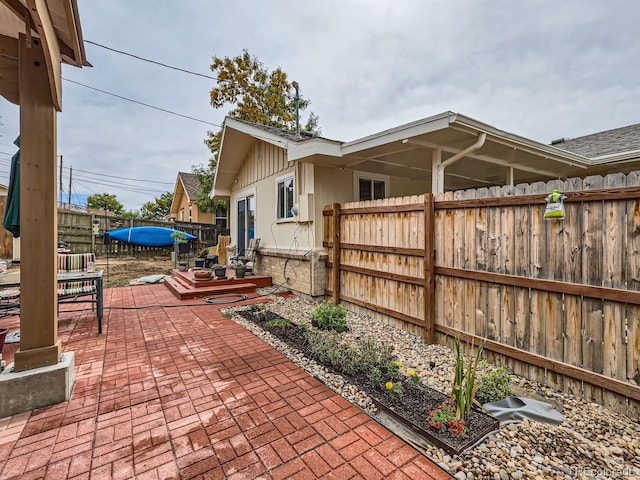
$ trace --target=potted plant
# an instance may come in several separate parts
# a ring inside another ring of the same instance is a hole
[[[176,254],[186,254],[190,252],[190,245],[186,238],[186,233],[182,231],[175,231],[171,233],[171,237],[173,237],[175,241],[175,248]]]
[[[197,268],[202,268],[204,267],[206,258],[209,253],[209,249],[207,248],[202,248],[194,260],[196,269]]]
[[[226,267],[222,265],[218,264],[214,264],[213,266],[212,264],[212,269],[216,277],[221,278],[227,277],[226,276]]]
[[[246,268],[243,262],[239,260],[234,263],[234,267],[235,273],[236,278],[244,278],[246,272]]]

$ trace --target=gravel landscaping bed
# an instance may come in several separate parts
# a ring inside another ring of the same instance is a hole
[[[529,478],[534,479],[609,478],[640,479],[640,423],[599,405],[586,402],[573,396],[513,374],[512,384],[520,395],[551,403],[565,416],[565,422],[558,426],[529,421],[508,424],[473,447],[459,455],[448,455],[442,449],[429,445],[420,447],[424,454],[459,479],[487,478],[500,480]],[[442,345],[427,345],[418,337],[365,316],[348,312],[349,331],[343,334],[346,341],[368,338],[392,345],[396,356],[408,368],[413,368],[422,378],[425,385],[448,394],[454,367],[454,351]],[[239,315],[233,315],[233,319],[281,352],[302,368],[325,383],[332,389],[374,417],[377,411],[371,399],[354,385],[349,384],[342,376],[333,373]],[[293,322],[310,324],[310,314],[316,304],[301,299],[273,296],[266,308]],[[493,368],[489,365],[481,368],[479,376]],[[246,307],[227,310],[233,312]]]

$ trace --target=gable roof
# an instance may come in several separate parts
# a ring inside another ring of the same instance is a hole
[[[196,175],[192,173],[182,172],[178,172],[178,179],[182,184],[185,192],[187,196],[190,201],[194,201],[197,196],[198,190],[200,186],[198,179]]]
[[[562,139],[551,142],[557,148],[582,155],[591,159],[597,159],[607,156],[635,152],[636,157],[640,151],[640,123],[637,124],[595,133],[571,139]]]

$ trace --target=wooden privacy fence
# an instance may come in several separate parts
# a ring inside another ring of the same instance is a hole
[[[483,343],[493,362],[505,365],[518,374],[602,404],[637,419],[640,412],[640,172],[501,187],[344,204],[324,208],[324,244],[329,252],[327,294],[403,323],[403,327],[423,335],[426,340],[449,344],[454,336],[476,345]],[[543,220],[546,196],[556,187],[567,195],[565,220]]]
[[[98,255],[149,257],[158,256],[168,256],[173,249],[172,247],[149,247],[135,246],[113,240],[106,246],[99,234],[121,228],[144,226],[157,226],[181,230],[196,236],[198,240],[193,242],[194,254],[200,248],[216,245],[218,236],[221,230],[217,225],[186,222],[168,222],[119,217],[111,215],[102,215],[58,210],[58,240],[66,242],[72,252],[77,253],[85,253],[92,252]],[[94,234],[94,225],[98,232],[98,235]]]

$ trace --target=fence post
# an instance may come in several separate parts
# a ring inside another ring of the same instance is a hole
[[[95,218],[95,214],[92,213],[91,216],[90,227],[91,225],[91,252],[96,253],[96,241],[95,236],[93,231]]]
[[[333,203],[333,239],[332,262],[333,297],[333,301],[336,306],[340,303],[340,203]]]
[[[432,193],[425,193],[424,198],[425,245],[424,260],[424,316],[425,320],[424,327],[424,342],[431,345],[434,341],[435,317],[435,236],[434,230],[435,224],[434,197]]]

